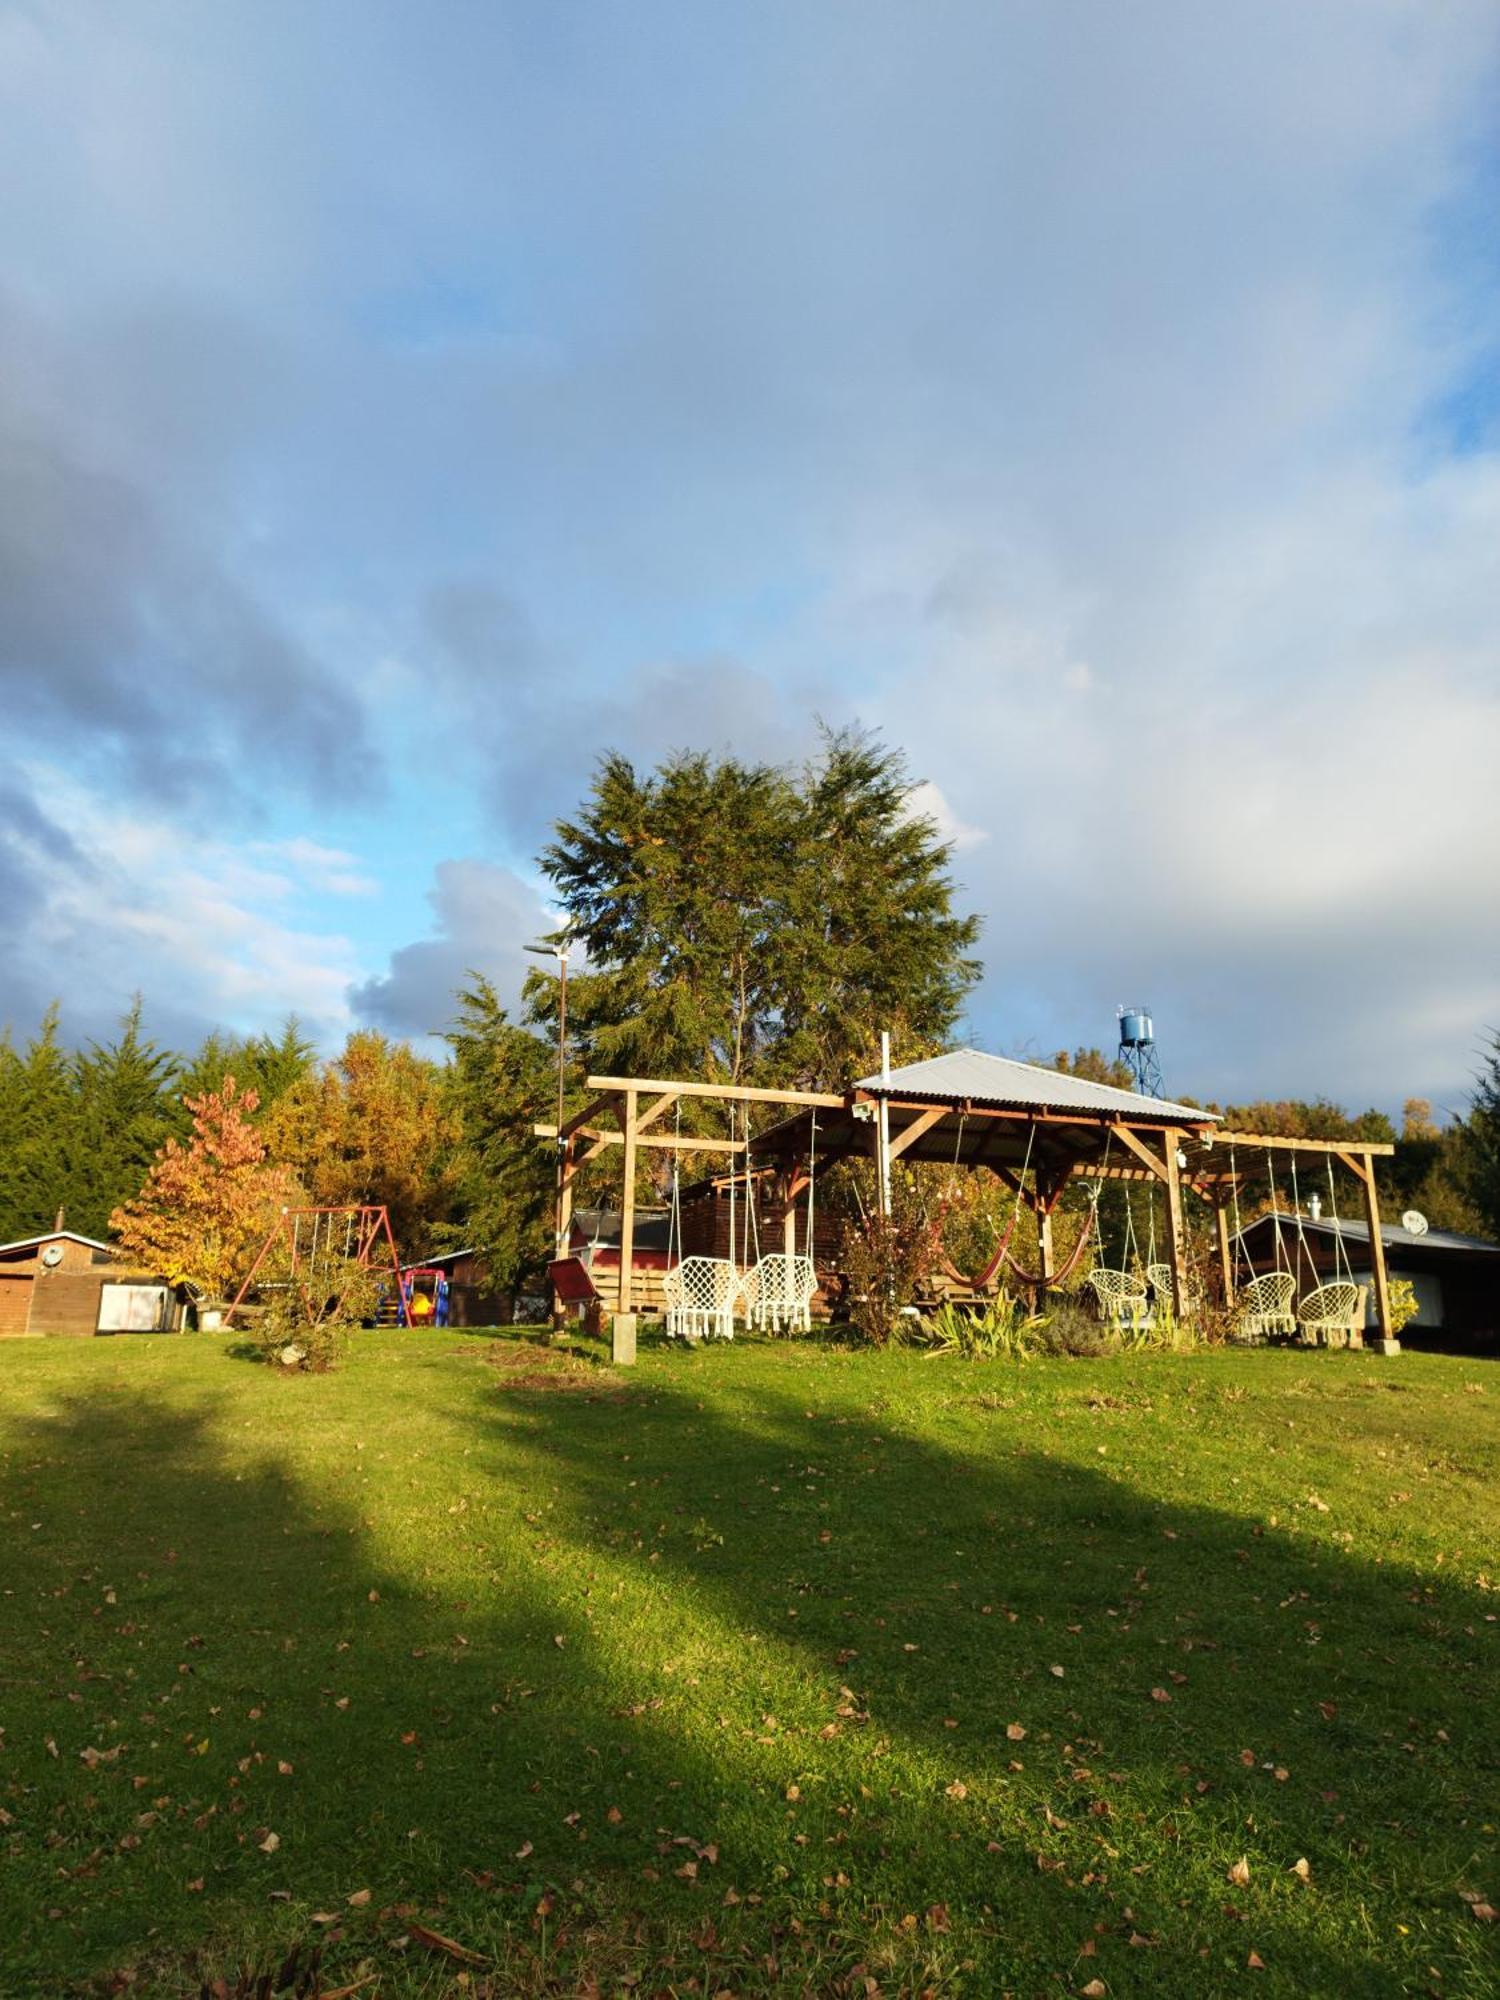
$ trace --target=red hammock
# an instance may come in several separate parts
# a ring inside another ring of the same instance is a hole
[[[1090,1245],[1090,1231],[1086,1228],[1080,1231],[1079,1237],[1065,1265],[1046,1282],[1053,1286],[1061,1286],[1073,1275],[1081,1261],[1084,1252]],[[1023,1283],[1038,1287],[1043,1281],[1042,1274],[1027,1271],[1008,1255],[1008,1247],[1002,1246],[1001,1255],[1011,1270]]]
[[[959,1283],[967,1285],[978,1291],[987,1291],[994,1283],[1006,1259],[1010,1242],[1018,1224],[1020,1211],[1018,1203],[984,1270],[973,1279],[959,1269],[953,1261],[945,1255],[940,1266],[948,1277]]]

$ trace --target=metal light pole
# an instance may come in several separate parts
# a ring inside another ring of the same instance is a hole
[[[525,947],[532,954],[557,959],[559,989],[557,1051],[556,1146],[556,1171],[554,1225],[554,1256],[559,1259],[566,1255],[564,1220],[564,1202],[566,1179],[567,1142],[562,1133],[565,1111],[567,1009],[567,974],[574,929],[571,919],[559,932],[545,942]],[[559,1305],[554,1295],[553,1318],[558,1319]]]

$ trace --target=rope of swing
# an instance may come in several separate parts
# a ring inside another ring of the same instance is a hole
[[[1085,1251],[1092,1247],[1090,1231],[1087,1225],[1080,1230],[1072,1251],[1062,1267],[1045,1281],[1054,1287],[1065,1285],[1079,1268]],[[1033,1273],[1021,1266],[1007,1247],[1003,1254],[1006,1265],[1022,1283],[1035,1287],[1044,1282],[1044,1274],[1040,1271]],[[1102,1176],[1096,1183],[1093,1201],[1096,1215],[1103,1184]],[[1039,1244],[1044,1220],[1039,1211],[1037,1220]],[[1105,1165],[1112,1140],[1112,1131],[1107,1133]],[[1018,1187],[1016,1208],[1019,1213],[1020,1196]],[[1034,1138],[1035,1124],[1033,1120],[1030,1135]],[[1031,1145],[1029,1136],[1027,1154],[1029,1161]],[[1024,1182],[1025,1168],[1024,1163],[1020,1180]]]

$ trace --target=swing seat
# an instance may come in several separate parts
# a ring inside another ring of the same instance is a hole
[[[1340,1348],[1362,1343],[1367,1311],[1368,1289],[1346,1280],[1327,1283],[1308,1294],[1296,1305],[1297,1328],[1302,1338],[1311,1344]]]
[[[1156,1299],[1169,1305],[1173,1296],[1173,1276],[1171,1264],[1153,1263],[1146,1266],[1146,1279]],[[1185,1299],[1185,1308],[1188,1313],[1195,1311],[1199,1302],[1199,1295],[1189,1279]]]
[[[774,1332],[789,1331],[809,1332],[811,1328],[811,1303],[819,1287],[815,1267],[811,1257],[777,1253],[762,1257],[746,1275],[743,1293],[747,1322],[753,1327]]]
[[[663,1295],[666,1306],[665,1329],[668,1336],[694,1340],[712,1337],[732,1340],[734,1332],[734,1308],[743,1286],[737,1268],[730,1260],[691,1255],[666,1271],[663,1280]]]
[[[1098,1319],[1117,1328],[1142,1329],[1151,1325],[1153,1315],[1145,1280],[1135,1273],[1097,1265],[1082,1282],[1094,1293]]]
[[[1290,1272],[1276,1271],[1261,1275],[1241,1288],[1237,1298],[1237,1311],[1234,1325],[1235,1337],[1246,1344],[1262,1344],[1270,1334],[1294,1334],[1298,1321],[1292,1305],[1296,1279]]]

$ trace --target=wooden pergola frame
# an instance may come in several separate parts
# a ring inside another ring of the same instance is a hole
[[[782,1215],[788,1250],[793,1249],[794,1210],[813,1173],[856,1155],[872,1156],[883,1189],[898,1158],[964,1167],[989,1166],[1036,1217],[1041,1293],[1053,1280],[1052,1216],[1065,1189],[1077,1178],[1159,1184],[1165,1189],[1174,1312],[1185,1317],[1189,1306],[1182,1190],[1190,1187],[1212,1210],[1226,1299],[1234,1293],[1229,1211],[1245,1184],[1264,1179],[1267,1156],[1308,1154],[1343,1164],[1360,1186],[1369,1231],[1376,1315],[1383,1350],[1396,1352],[1373,1161],[1395,1151],[1388,1142],[1299,1139],[1224,1130],[1212,1113],[1190,1120],[1181,1108],[1142,1098],[1131,1113],[1055,1110],[955,1098],[917,1097],[859,1087],[840,1094],[660,1079],[590,1076],[588,1104],[562,1124],[536,1124],[533,1133],[560,1145],[557,1228],[560,1247],[570,1228],[574,1180],[582,1167],[613,1147],[623,1155],[618,1310],[632,1312],[636,1165],[642,1149],[717,1155],[774,1166],[782,1172]],[[721,1104],[783,1106],[790,1114],[746,1141],[655,1130],[664,1115],[688,1098]]]

